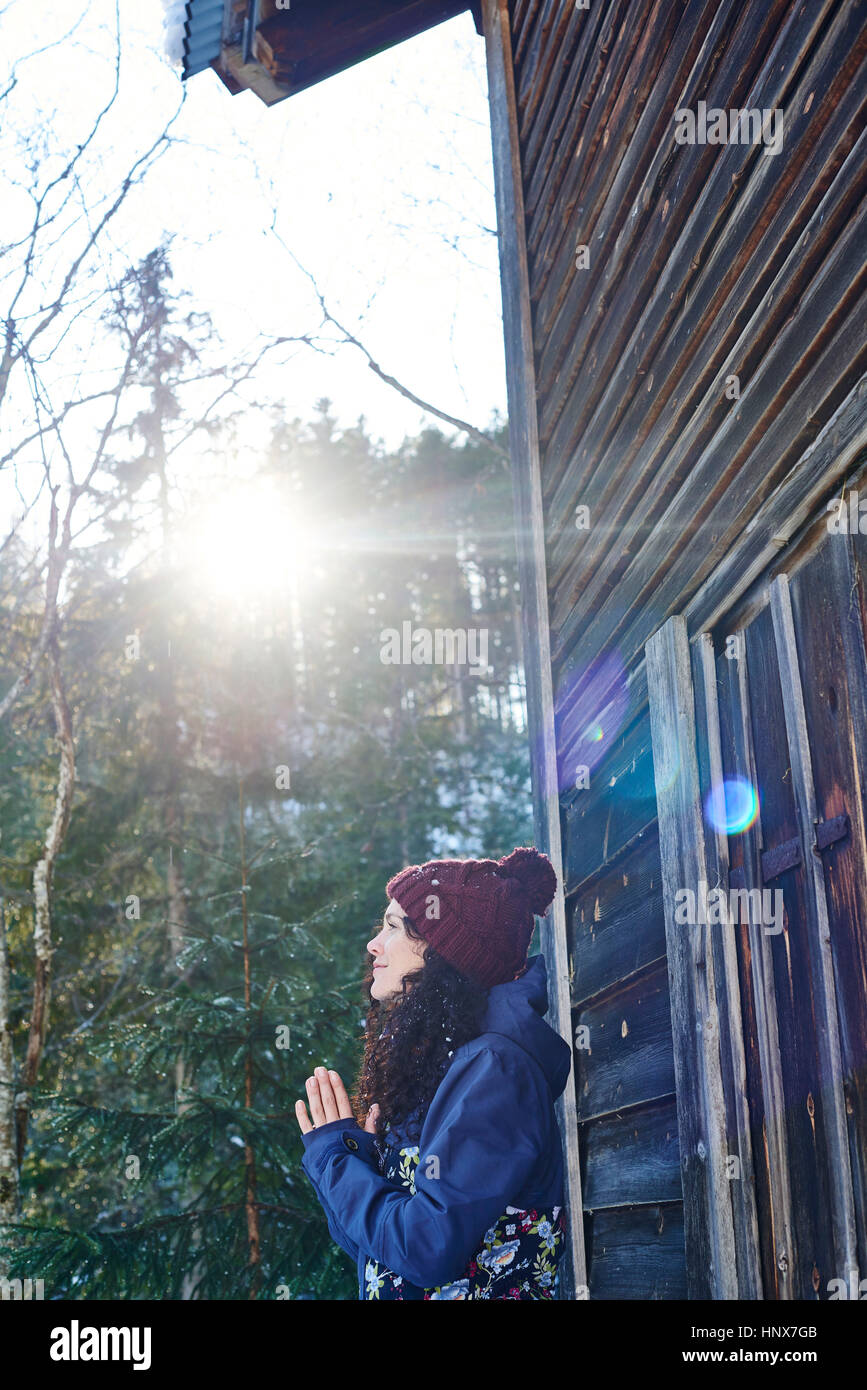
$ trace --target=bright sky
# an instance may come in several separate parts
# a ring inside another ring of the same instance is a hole
[[[264,335],[316,332],[321,317],[310,287],[285,248],[314,274],[331,310],[368,348],[381,365],[421,397],[484,428],[505,404],[503,349],[483,43],[467,14],[269,109],[250,92],[233,98],[211,70],[185,83],[186,102],[173,130],[178,143],[153,169],[116,218],[104,254],[118,267],[143,255],[168,233],[176,286],[191,291],[190,308],[210,311],[221,334],[237,351]],[[2,105],[0,149],[5,174],[0,246],[21,235],[33,210],[23,191],[32,180],[14,144],[14,131],[31,130],[43,173],[58,170],[111,94],[114,69],[114,0],[95,0],[71,8],[66,0],[0,0],[0,93],[15,63],[18,86]],[[163,8],[159,0],[120,0],[120,93],[81,172],[88,202],[113,192],[131,163],[156,137],[183,94],[178,72],[164,55]],[[317,398],[329,396],[343,425],[365,416],[370,430],[391,446],[423,423],[421,411],[378,381],[356,349],[345,347],[329,358],[302,347],[257,383],[259,397],[280,397],[290,413],[307,419]],[[99,338],[83,298],[81,319],[42,371],[56,398],[67,399],[83,368],[99,370]],[[2,422],[13,437],[26,426],[29,401],[19,392]],[[0,506],[7,510],[8,486],[0,486]]]

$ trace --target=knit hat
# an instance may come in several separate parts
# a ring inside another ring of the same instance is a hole
[[[405,868],[387,883],[387,896],[397,901],[415,930],[436,949],[441,956],[474,981],[486,987],[516,979],[525,966],[536,915],[545,915],[558,886],[551,860],[533,848],[520,847],[498,861],[445,859]]]

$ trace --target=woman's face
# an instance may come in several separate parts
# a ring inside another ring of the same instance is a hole
[[[404,976],[421,965],[426,941],[410,939],[404,925],[404,913],[397,901],[392,898],[385,912],[382,927],[378,935],[368,942],[367,950],[374,958],[374,969],[371,990],[371,998],[382,1001],[399,992]]]

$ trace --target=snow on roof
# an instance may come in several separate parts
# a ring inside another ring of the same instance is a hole
[[[163,50],[172,64],[179,67],[183,64],[184,52],[185,25],[187,17],[187,0],[163,0],[164,15],[163,20]]]
[[[220,56],[224,13],[224,0],[163,0],[163,49],[170,61],[181,68],[181,77],[185,79],[205,69]]]

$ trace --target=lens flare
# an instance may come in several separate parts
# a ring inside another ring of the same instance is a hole
[[[754,823],[759,811],[759,798],[756,790],[746,778],[730,778],[713,787],[705,799],[704,807],[706,817],[711,826],[719,832],[731,835],[743,833]]]
[[[591,663],[580,672],[572,672],[559,699],[562,745],[569,750],[561,769],[561,791],[571,790],[576,785],[589,786],[588,775],[597,769],[614,747],[618,735],[629,718],[630,704],[627,672],[619,652],[613,651]]]

